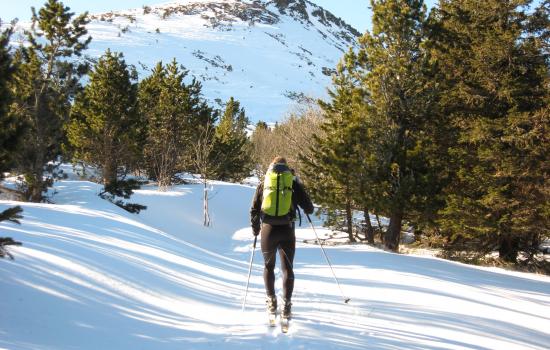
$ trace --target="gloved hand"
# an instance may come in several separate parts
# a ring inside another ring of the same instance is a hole
[[[252,226],[253,235],[256,236],[258,236],[260,232],[260,228],[259,224],[258,226],[254,225],[256,226]]]

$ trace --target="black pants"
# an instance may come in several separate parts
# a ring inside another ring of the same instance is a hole
[[[283,275],[283,295],[284,299],[290,301],[292,296],[294,285],[293,258],[294,260],[296,241],[295,237],[294,222],[287,225],[272,225],[263,223],[261,230],[261,247],[265,265],[264,272],[264,280],[267,296],[275,296],[275,287],[274,289],[275,277],[274,270],[276,262],[276,254],[279,250],[281,268]]]

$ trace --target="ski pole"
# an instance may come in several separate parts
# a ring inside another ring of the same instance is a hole
[[[247,295],[248,291],[249,284],[252,268],[252,264],[256,246],[257,240],[257,236],[255,236],[254,240],[252,253],[251,256],[249,265],[248,276],[246,286],[245,294],[242,307],[242,311],[244,312],[245,308]]]
[[[306,213],[306,216],[315,234],[316,238],[325,258],[327,263],[329,266],[331,270],[333,277],[337,284],[343,299],[346,304],[352,299],[345,297],[339,282],[334,272],[333,268],[327,255],[324,249],[321,241],[318,236],[313,224],[310,218],[309,214]]]

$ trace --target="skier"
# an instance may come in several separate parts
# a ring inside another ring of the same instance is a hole
[[[299,205],[308,214],[313,213],[314,207],[299,178],[295,176],[289,167],[285,158],[278,156],[271,163],[263,181],[257,186],[250,211],[252,229],[255,236],[261,234],[261,248],[264,259],[264,281],[267,297],[266,301],[269,314],[274,316],[277,311],[277,300],[274,287],[275,279],[274,269],[276,262],[276,254],[279,250],[281,269],[283,273],[283,308],[281,314],[281,320],[288,320],[291,315],[291,301],[294,285],[293,263],[296,243],[294,222]]]

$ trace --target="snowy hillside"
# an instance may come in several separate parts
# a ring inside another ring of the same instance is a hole
[[[331,247],[326,249],[350,303],[345,305],[318,246],[302,243],[314,238],[313,231],[305,227],[297,229],[296,278],[293,318],[288,335],[266,326],[261,254],[256,250],[247,310],[241,313],[252,236],[248,224],[248,210],[254,188],[241,185],[214,183],[211,202],[212,228],[201,227],[201,185],[180,185],[167,192],[157,192],[154,187],[144,187],[131,200],[149,206],[140,215],[130,214],[98,197],[99,185],[73,178],[56,183],[55,204],[37,204],[0,201],[0,211],[16,204],[23,205],[25,218],[20,226],[9,223],[0,223],[0,234],[23,242],[24,246],[12,248],[16,261],[0,261],[0,348],[13,350],[32,349],[346,349],[548,349],[550,342],[550,278],[495,269],[479,268],[432,258],[398,255],[360,245]]]
[[[98,57],[107,50],[123,52],[128,63],[134,64],[143,79],[158,61],[169,62],[174,58],[203,83],[203,92],[213,105],[218,107],[232,96],[239,100],[252,121],[277,121],[289,110],[289,106],[306,96],[317,98],[326,96],[326,89],[331,81],[330,75],[343,54],[351,46],[357,45],[358,32],[340,19],[316,5],[306,0],[181,0],[164,4],[101,14],[91,14],[88,30],[93,39],[87,54],[92,57]],[[30,24],[22,22],[21,28]]]

